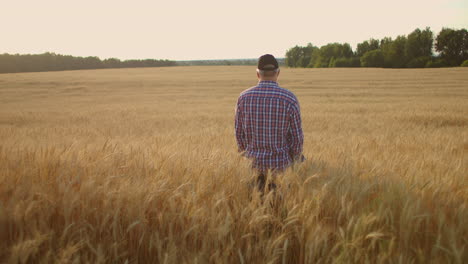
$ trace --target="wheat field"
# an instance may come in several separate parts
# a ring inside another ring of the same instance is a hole
[[[247,187],[254,174],[249,168],[249,162],[238,155],[234,135],[234,108],[239,92],[256,84],[255,67],[241,66],[205,66],[6,74],[0,74],[0,263],[468,263],[468,69],[457,68],[400,70],[380,69],[283,69],[278,83],[296,94],[300,102],[305,140],[304,147],[305,163],[297,164],[279,177],[280,186],[277,195],[269,194],[262,200]]]

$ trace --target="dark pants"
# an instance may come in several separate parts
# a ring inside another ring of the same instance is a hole
[[[277,185],[275,181],[278,171],[272,171],[270,174],[270,178],[267,171],[259,171],[256,178],[250,185],[252,189],[257,188],[260,194],[261,203],[264,204],[265,193],[272,192],[272,199],[268,201],[272,209],[279,211],[280,210],[283,198],[281,194],[277,192]],[[251,192],[250,192],[249,196],[252,200]]]
[[[275,191],[277,186],[276,185],[275,183],[271,178],[267,185],[267,172],[265,171],[260,171],[258,174],[256,181],[256,185],[259,191],[262,195],[266,192],[265,191],[269,192],[270,191]],[[267,189],[267,190],[264,189],[268,188]]]

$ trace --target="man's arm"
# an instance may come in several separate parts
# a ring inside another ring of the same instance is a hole
[[[304,158],[302,154],[303,148],[303,135],[301,119],[300,108],[298,102],[290,107],[290,129],[289,133],[290,139],[289,137],[290,143],[290,154],[293,161],[303,161]]]
[[[237,103],[235,114],[235,133],[238,147],[238,151],[241,152],[245,151],[246,147],[246,143],[245,136],[242,126],[242,110],[239,103],[240,99],[239,99]]]

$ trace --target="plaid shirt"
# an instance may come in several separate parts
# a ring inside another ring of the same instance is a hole
[[[296,159],[302,158],[303,140],[303,136],[299,103],[295,95],[291,92],[279,86],[277,82],[271,81],[260,81],[257,86],[248,89],[241,93],[237,103],[235,119],[235,130],[238,147],[240,152],[245,152],[246,156],[253,159],[253,167],[262,170],[271,169],[282,170],[289,166]]]

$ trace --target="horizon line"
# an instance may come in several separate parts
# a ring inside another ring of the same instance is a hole
[[[113,59],[118,59],[122,61],[125,60],[166,60],[178,62],[204,61],[217,61],[228,60],[226,61],[233,60],[258,60],[258,58],[227,58],[205,59],[178,59],[156,58],[147,58],[141,59],[143,58],[137,59],[135,58],[123,59],[116,57],[104,57],[92,55],[87,55],[85,56],[81,55],[77,55],[58,53],[50,51],[43,51],[45,52],[37,53],[14,53],[4,52],[0,53],[0,55],[37,55],[48,54],[46,53],[64,56],[82,57],[86,58],[87,57],[96,57],[100,59],[100,60]],[[276,57],[276,59],[285,59],[285,57]]]

